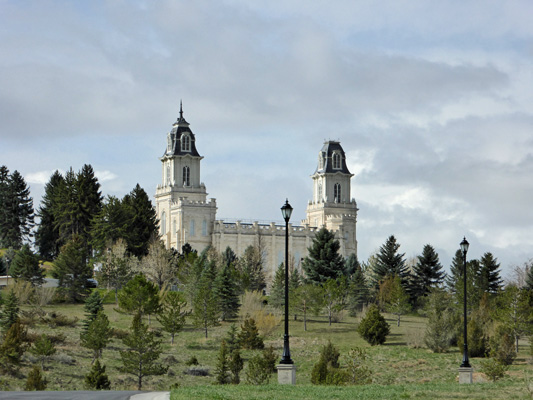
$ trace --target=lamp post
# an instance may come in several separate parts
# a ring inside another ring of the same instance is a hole
[[[285,227],[286,225],[285,234],[285,322],[284,345],[282,357],[280,364],[293,364],[293,360],[291,358],[289,344],[289,305],[288,284],[289,280],[288,265],[288,247],[289,229],[288,225],[293,209],[289,203],[287,199],[285,204],[281,208],[282,215],[285,221]]]
[[[471,368],[468,357],[467,331],[467,280],[466,276],[467,272],[467,267],[466,256],[469,246],[469,244],[465,237],[464,237],[460,245],[461,250],[463,255],[463,278],[464,294],[463,298],[464,306],[464,339],[463,360],[460,368]]]

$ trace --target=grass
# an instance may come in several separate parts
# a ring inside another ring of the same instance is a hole
[[[301,319],[290,321],[290,341],[291,355],[297,366],[297,386],[280,386],[276,384],[277,377],[273,374],[269,385],[263,386],[215,386],[214,371],[221,340],[225,337],[232,322],[225,322],[209,331],[209,337],[205,340],[203,331],[193,327],[189,320],[184,328],[176,337],[174,346],[170,346],[170,336],[163,332],[163,353],[160,360],[169,367],[170,374],[145,378],[143,390],[168,390],[171,385],[180,384],[179,388],[171,393],[173,399],[324,399],[365,399],[384,398],[391,399],[410,398],[414,399],[529,398],[524,376],[529,369],[529,347],[526,340],[522,340],[519,356],[508,372],[507,376],[497,383],[488,383],[480,372],[476,372],[474,378],[476,383],[472,385],[458,385],[457,380],[458,369],[463,355],[455,348],[444,354],[436,354],[420,346],[425,326],[425,319],[414,314],[402,318],[401,326],[397,328],[394,316],[386,316],[391,326],[391,334],[383,346],[370,346],[356,334],[357,318],[346,317],[340,322],[329,325],[326,317],[311,317],[308,321],[308,330],[304,331]],[[48,361],[44,373],[49,383],[48,390],[84,390],[83,382],[84,376],[90,369],[92,359],[91,352],[78,345],[84,306],[60,304],[43,308],[48,312],[54,311],[79,320],[76,326],[54,328],[38,323],[29,328],[29,332],[66,335],[65,342],[57,345],[57,353],[52,360]],[[353,347],[364,347],[369,357],[368,367],[373,371],[373,384],[354,387],[333,387],[311,386],[310,381],[311,369],[318,359],[321,348],[329,340],[339,349],[342,357]],[[136,383],[132,376],[120,372],[120,350],[124,349],[120,339],[113,339],[103,354],[103,361],[114,390],[136,390]],[[114,293],[106,296],[105,310],[113,328],[128,330],[132,317],[117,311],[114,302]],[[9,390],[22,390],[27,375],[34,361],[27,352],[19,375],[8,379]],[[205,377],[188,375],[186,363],[193,355],[199,360],[200,365],[210,370],[210,375]],[[283,342],[283,323],[265,341],[266,346],[272,345],[281,357]],[[245,364],[253,355],[255,351],[242,351]],[[474,358],[471,362],[475,370],[479,370],[481,360]],[[152,328],[159,329],[159,323],[152,317]],[[240,379],[245,380],[245,370]],[[239,326],[240,321],[232,321]]]

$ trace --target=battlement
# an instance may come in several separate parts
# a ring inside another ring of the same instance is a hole
[[[234,222],[229,222],[222,220],[216,220],[214,224],[214,233],[255,235],[257,234],[266,235],[285,236],[286,229],[285,225],[276,224],[274,221],[269,224],[262,224],[257,221],[250,223],[244,223],[240,221]],[[289,224],[289,234],[292,236],[314,236],[318,228],[307,225],[302,226]]]

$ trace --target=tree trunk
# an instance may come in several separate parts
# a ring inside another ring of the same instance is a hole
[[[401,314],[399,313],[396,315],[398,316],[397,321],[397,326],[400,327],[400,322]]]

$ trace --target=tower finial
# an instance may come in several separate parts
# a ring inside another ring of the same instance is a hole
[[[180,98],[180,120],[183,119],[183,112],[182,105],[182,101]]]

